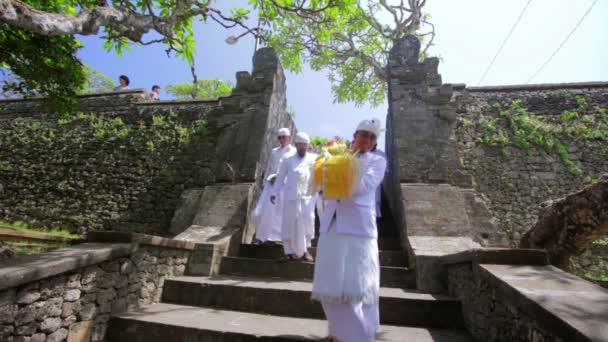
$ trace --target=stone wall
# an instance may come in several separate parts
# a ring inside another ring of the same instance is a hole
[[[495,218],[498,229],[506,233],[512,245],[517,245],[522,234],[530,228],[535,221],[541,202],[562,197],[571,192],[580,190],[587,182],[592,182],[608,170],[608,83],[583,83],[527,86],[490,87],[458,89],[454,102],[460,116],[456,130],[462,165],[475,179],[475,188],[484,195]],[[510,121],[515,115],[540,126],[537,130],[520,130],[518,136],[517,130],[526,123]]]
[[[285,108],[285,84],[282,68],[272,49],[262,49],[255,55],[253,72],[237,72],[237,84],[232,95],[215,101],[169,101],[149,102],[143,89],[79,96],[80,107],[76,112],[61,116],[47,112],[40,99],[0,101],[0,220],[23,220],[36,226],[68,228],[73,231],[106,230],[142,232],[161,235],[169,235],[170,221],[177,206],[182,191],[219,182],[253,182],[261,177],[262,166],[274,142],[271,138],[278,126],[293,127],[293,123]]]
[[[6,287],[10,274],[2,274],[3,283],[0,287],[0,341],[14,342],[23,341],[35,342],[42,341],[51,342],[68,341],[103,341],[107,325],[110,315],[159,301],[166,277],[183,275],[192,248],[175,248],[149,245],[107,244],[89,243],[72,248],[72,253],[66,253],[67,249],[43,254],[28,260],[18,260],[11,264],[1,264],[7,272],[13,272],[11,280],[15,281],[16,274],[23,275],[22,284]],[[51,269],[65,267],[57,274],[28,282],[27,278],[36,277],[36,268],[45,267],[47,263]],[[113,251],[107,256],[101,257],[100,262],[91,264],[87,261],[108,250]],[[85,267],[77,267],[79,263]]]
[[[463,306],[463,314],[467,329],[477,340],[484,341],[525,342],[532,341],[539,342],[544,341],[565,342],[552,332],[539,326],[538,321],[510,303],[508,298],[497,291],[489,282],[481,281],[478,276],[474,275],[473,264],[469,263],[464,263],[448,267],[448,281],[450,288],[450,294],[460,299]]]

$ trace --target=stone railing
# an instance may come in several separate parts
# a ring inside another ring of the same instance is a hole
[[[541,250],[519,249],[477,249],[441,257],[447,272],[447,278],[449,293],[461,300],[466,327],[475,338],[482,341],[608,341],[608,290],[602,288],[550,265],[546,253]]]
[[[0,263],[0,341],[43,341],[52,342],[65,340],[74,341],[103,341],[110,315],[159,301],[166,277],[183,275],[195,243],[136,234],[121,234],[122,242],[106,243],[90,242],[33,256],[20,258]]]

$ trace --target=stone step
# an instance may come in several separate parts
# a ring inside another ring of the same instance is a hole
[[[220,273],[224,275],[233,275],[257,277],[311,281],[314,274],[314,263],[295,261],[286,262],[273,259],[265,259],[234,257],[227,256],[222,258],[220,266]],[[415,271],[404,267],[397,267],[381,266],[381,275],[380,284],[382,287],[415,288],[416,286]]]
[[[249,258],[272,259],[280,259],[284,254],[282,245],[265,245],[243,244],[239,248],[238,256]],[[380,251],[379,255],[380,257],[380,265],[384,266],[407,267],[407,260],[402,251],[398,250],[389,250],[387,251]],[[308,250],[316,258],[316,247],[313,247]]]
[[[379,250],[383,251],[394,250],[402,250],[400,238],[379,238],[377,239],[378,243],[378,246]],[[318,240],[313,238],[312,243],[312,247],[316,247]]]
[[[324,315],[320,303],[311,300],[312,283],[286,280],[273,280],[233,276],[197,277],[186,276],[165,280],[162,301],[169,303],[205,307],[211,307],[224,310],[237,310],[256,313],[303,318],[323,319]],[[380,316],[382,324],[406,326],[420,326],[442,328],[464,328],[460,302],[454,298],[443,295],[431,295],[395,288],[380,288]]]
[[[269,315],[186,306],[162,303],[158,303],[144,308],[111,317],[106,338],[108,342],[165,342],[169,341],[226,342],[273,341],[318,341],[327,335],[327,322],[322,320],[273,316]],[[467,332],[462,330],[436,329],[382,325],[376,340],[398,342],[408,341],[425,342],[468,342],[473,340]]]

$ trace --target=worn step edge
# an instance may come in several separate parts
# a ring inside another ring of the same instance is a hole
[[[317,341],[326,335],[326,321],[322,320],[273,316],[243,312],[158,303],[139,310],[111,317],[106,336],[108,342],[135,342],[176,341],[221,342],[270,341]],[[467,342],[472,340],[469,334],[462,330],[432,329],[382,325],[376,341],[384,341],[401,342],[405,339],[409,341],[428,342]]]
[[[282,245],[267,245],[243,244],[239,246],[238,257],[266,259],[278,259],[283,256],[284,252]],[[382,266],[407,267],[407,260],[405,254],[399,250],[388,250],[379,252],[380,265]],[[316,257],[317,249],[316,247],[310,247],[309,251],[313,257]]]
[[[400,238],[378,238],[377,241],[379,250],[402,250]],[[313,247],[317,247],[318,239],[313,239],[311,243]]]
[[[184,277],[165,280],[162,298],[163,302],[204,307],[211,307],[228,310],[237,310],[275,315],[306,318],[324,318],[322,308],[318,302],[310,300],[312,284],[308,282],[286,281],[268,281],[264,279],[233,276],[201,277]],[[446,328],[464,328],[464,322],[462,318],[460,302],[454,298],[442,295],[425,294],[393,288],[380,288],[380,313],[381,323],[405,326],[422,326]]]
[[[286,262],[270,259],[244,258],[237,257],[222,257],[220,268],[220,274],[246,276],[258,276],[272,278],[299,280],[312,280],[314,272],[314,263],[302,262],[298,261],[294,262]],[[412,288],[416,287],[415,271],[404,267],[400,267],[380,266],[381,276],[380,285],[384,287]]]

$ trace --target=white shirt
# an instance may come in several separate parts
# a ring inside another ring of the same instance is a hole
[[[273,149],[269,158],[267,166],[264,174],[265,180],[271,175],[275,174],[279,171],[279,167],[282,161],[296,152],[296,148],[291,145],[288,145],[284,147],[280,146]]]
[[[374,238],[377,237],[376,217],[375,196],[376,190],[383,180],[386,168],[386,159],[378,154],[369,152],[360,155],[359,160],[362,164],[362,175],[361,180],[353,196],[347,199],[335,200],[337,199],[326,199],[326,206],[325,210],[320,218],[320,231],[322,234],[327,232],[332,221],[334,214],[336,215],[336,230],[338,233],[355,235]]]
[[[307,152],[304,157],[300,157],[297,153],[292,155],[284,160],[281,164],[275,181],[274,194],[276,197],[283,190],[283,200],[293,200],[305,197],[310,197],[309,190],[309,183],[312,176],[312,168],[318,155],[313,153]]]

